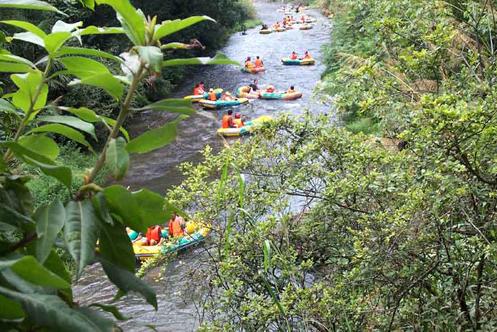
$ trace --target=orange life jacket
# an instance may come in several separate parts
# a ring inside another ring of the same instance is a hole
[[[179,237],[184,235],[183,230],[178,219],[177,219],[170,221],[169,227],[170,231],[170,234],[174,237]]]
[[[214,92],[210,92],[208,96],[209,96],[209,100],[214,101],[218,100],[217,99],[216,93]]]
[[[240,119],[234,119],[233,121],[234,125],[238,128],[242,128],[244,125],[243,121]]]
[[[298,55],[293,53],[292,53],[290,57],[291,60],[294,60],[298,59]]]
[[[197,95],[202,95],[204,94],[200,87],[196,87],[198,88],[194,88],[193,93],[193,95],[199,96]]]
[[[248,69],[252,69],[254,66],[254,64],[250,61],[246,61],[245,63],[245,67]]]
[[[230,122],[232,122],[232,117],[229,115],[225,114],[224,116],[223,114],[222,123],[222,128],[230,128]]]
[[[156,240],[154,241],[159,242],[161,238],[161,230],[160,226],[156,226],[152,227],[148,227],[146,235],[147,240],[150,242],[152,240]]]
[[[263,67],[263,61],[260,59],[256,59],[255,62],[255,66],[258,67]]]

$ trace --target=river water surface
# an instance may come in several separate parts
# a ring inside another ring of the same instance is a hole
[[[231,58],[243,62],[246,56],[260,56],[264,61],[267,72],[255,75],[241,73],[237,66],[215,66],[205,67],[193,74],[182,87],[177,90],[172,97],[180,97],[191,94],[194,82],[204,81],[207,87],[220,87],[225,90],[236,91],[237,87],[249,84],[253,78],[258,78],[260,87],[271,83],[281,90],[286,90],[291,84],[303,93],[303,98],[295,101],[271,101],[257,100],[233,109],[252,119],[262,115],[276,115],[283,112],[299,115],[307,109],[317,113],[330,111],[330,107],[321,103],[313,96],[313,92],[325,68],[321,51],[323,46],[329,42],[330,30],[330,21],[316,10],[309,10],[305,13],[319,19],[312,30],[303,31],[296,29],[268,35],[259,35],[259,29],[248,30],[246,35],[237,34],[231,37],[226,47],[221,51]],[[134,296],[128,296],[116,303],[122,313],[130,319],[119,325],[126,331],[148,331],[147,324],[154,325],[158,331],[195,331],[199,321],[191,296],[187,296],[190,282],[189,271],[200,265],[202,247],[179,255],[178,259],[169,265],[162,280],[158,280],[153,272],[145,278],[153,286],[157,293],[159,308],[157,312],[141,298]],[[133,158],[130,169],[124,183],[134,190],[145,187],[157,192],[164,193],[170,187],[183,181],[177,167],[180,163],[201,161],[201,150],[208,144],[216,150],[222,149],[223,141],[216,134],[223,112],[202,111],[179,124],[177,141],[167,147],[148,154]],[[88,305],[92,303],[110,303],[116,292],[115,288],[104,276],[99,266],[93,265],[75,287],[75,297],[81,304]],[[129,130],[133,135],[164,124],[169,118],[161,113],[145,113],[135,118],[134,123]],[[270,25],[282,18],[284,14],[276,10],[282,5],[257,1],[255,5],[260,19]],[[283,66],[279,59],[287,56],[294,50],[301,55],[308,49],[318,62],[315,66]]]

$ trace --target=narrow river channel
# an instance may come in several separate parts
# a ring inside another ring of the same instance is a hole
[[[330,21],[316,10],[309,10],[305,13],[319,19],[312,30],[303,31],[296,29],[268,35],[259,35],[259,28],[246,31],[247,35],[237,34],[231,37],[226,47],[220,51],[242,63],[246,56],[261,56],[265,64],[266,72],[257,75],[243,74],[237,66],[219,66],[205,67],[198,71],[181,87],[173,95],[178,98],[192,93],[193,82],[204,81],[207,87],[219,87],[234,92],[238,86],[248,85],[255,77],[259,80],[259,85],[274,84],[279,90],[286,90],[291,84],[303,93],[303,98],[295,101],[272,101],[256,100],[247,105],[240,106],[234,109],[252,119],[262,115],[275,115],[283,113],[299,114],[307,110],[317,113],[329,111],[329,106],[321,104],[312,94],[325,68],[322,62],[322,46],[329,42],[330,30]],[[191,281],[188,275],[189,270],[199,265],[201,261],[198,254],[202,252],[202,247],[180,254],[176,262],[170,264],[161,281],[152,273],[145,278],[153,286],[157,293],[159,308],[157,312],[142,299],[135,296],[127,296],[116,303],[122,313],[130,319],[120,324],[125,331],[151,331],[146,325],[154,325],[158,331],[194,331],[198,325],[198,317],[190,296],[186,296]],[[134,190],[144,187],[163,194],[170,186],[180,183],[182,179],[177,166],[184,162],[195,162],[200,160],[202,150],[207,144],[218,150],[222,148],[223,142],[216,134],[223,112],[202,111],[180,124],[176,141],[164,149],[136,157],[132,161],[132,166],[124,183]],[[88,305],[95,302],[110,303],[116,292],[116,288],[107,282],[99,266],[93,265],[75,288],[75,298],[82,304]],[[167,121],[167,117],[159,113],[145,113],[134,119],[134,123],[129,129],[135,135],[149,128],[157,127]],[[269,25],[282,19],[283,13],[276,11],[282,4],[256,1],[255,4],[259,18]],[[294,50],[300,54],[307,50],[313,55],[317,62],[316,66],[303,67],[299,66],[283,66],[279,59],[287,56]]]

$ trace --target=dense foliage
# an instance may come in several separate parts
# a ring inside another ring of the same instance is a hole
[[[152,288],[135,276],[135,258],[130,240],[126,232],[126,226],[144,233],[148,227],[169,219],[175,209],[170,203],[165,210],[162,196],[145,189],[132,193],[120,185],[100,186],[96,181],[103,169],[107,169],[116,181],[124,177],[129,166],[130,155],[146,153],[162,147],[174,140],[178,123],[195,112],[188,100],[164,99],[142,107],[136,102],[138,89],[164,68],[190,65],[237,64],[220,53],[213,57],[184,57],[165,59],[163,52],[177,50],[184,52],[196,45],[168,41],[169,36],[198,23],[213,21],[209,16],[193,16],[182,19],[158,21],[157,17],[146,16],[126,0],[84,0],[86,6],[106,5],[117,18],[115,26],[85,26],[80,22],[58,20],[47,26],[22,20],[1,20],[0,24],[13,29],[1,41],[9,44],[22,43],[36,49],[34,59],[23,57],[32,54],[21,47],[0,48],[0,72],[8,76],[10,87],[0,94],[0,114],[5,115],[0,128],[0,178],[0,329],[20,331],[114,331],[116,323],[100,313],[105,311],[114,315],[116,319],[124,319],[110,303],[96,303],[83,307],[73,300],[72,283],[82,275],[87,265],[99,262],[111,282],[119,289],[116,299],[136,291],[157,310],[157,298]],[[85,106],[66,105],[55,88],[62,76],[68,88],[82,86],[98,95],[105,95],[116,104],[119,111],[115,120]],[[93,151],[89,138],[97,140],[95,127],[98,123],[107,130],[102,149],[88,169],[81,173],[81,164],[75,173],[71,168],[78,158],[65,163],[58,158],[61,150],[57,141],[62,137]],[[174,121],[132,138],[122,126],[132,113],[146,110],[165,111],[179,115]],[[92,36],[109,34],[127,39],[127,47],[118,55],[84,46],[83,40]],[[59,190],[36,205],[32,192],[35,187],[29,184],[30,178],[42,173],[60,183]],[[5,0],[0,2],[0,13],[6,9],[48,11],[64,17],[62,12],[50,4],[35,0]],[[76,275],[70,276],[59,253],[68,253],[74,261]]]
[[[496,277],[497,145],[497,96],[495,87],[497,30],[495,1],[403,1],[333,0],[322,3],[334,13],[335,23],[331,46],[328,51],[329,70],[323,80],[322,91],[332,96],[346,128],[338,128],[325,117],[283,118],[245,144],[236,144],[215,157],[207,150],[205,162],[198,166],[185,165],[187,181],[167,196],[182,207],[201,210],[201,217],[219,221],[206,269],[198,278],[205,291],[205,329],[252,330],[495,330],[497,326],[495,281]],[[399,149],[386,149],[381,141],[360,132],[373,133],[400,141]],[[213,175],[222,178],[212,183]]]

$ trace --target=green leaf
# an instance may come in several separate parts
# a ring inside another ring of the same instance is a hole
[[[93,125],[80,119],[76,117],[70,116],[43,116],[38,118],[38,121],[42,122],[46,122],[62,124],[78,129],[91,135],[95,140],[96,138],[95,129]]]
[[[17,302],[10,299],[0,294],[0,321],[6,321],[19,320],[25,317],[25,314],[23,310],[21,305]]]
[[[174,113],[179,113],[187,115],[194,115],[195,111],[190,100],[180,99],[165,99],[151,104],[136,110],[143,111],[147,110],[156,111],[164,111]]]
[[[97,331],[104,332],[111,332],[118,331],[113,321],[105,317],[99,312],[95,311],[88,307],[79,307],[74,309],[79,313],[87,317],[92,323],[98,327]]]
[[[47,35],[46,33],[35,25],[31,23],[25,21],[15,20],[2,20],[4,21],[0,21],[0,23],[1,23],[17,27],[33,34],[42,39],[44,39]],[[1,6],[1,1],[0,3],[0,8]]]
[[[115,179],[118,180],[122,179],[125,175],[128,169],[129,165],[129,155],[126,149],[126,141],[121,136],[116,139],[112,139],[107,149],[106,154],[106,163],[109,167]]]
[[[70,284],[66,281],[47,269],[42,265],[32,256],[24,256],[18,259],[0,260],[0,270],[6,269],[8,268],[24,280],[35,285],[60,289],[65,289],[70,288]]]
[[[123,34],[125,33],[122,27],[104,27],[88,26],[83,29],[77,30],[72,35],[79,36],[93,35],[110,34]]]
[[[264,269],[267,273],[271,265],[271,248],[270,241],[265,239],[263,248],[264,260]]]
[[[102,257],[109,261],[126,270],[132,272],[135,270],[135,257],[131,242],[125,228],[125,226],[119,223],[115,223],[111,225],[105,222],[100,222],[99,225],[100,234],[99,241],[99,251]]]
[[[25,74],[15,74],[11,75],[11,79],[19,89],[12,95],[12,103],[17,107],[27,113],[31,108],[35,111],[44,107],[46,103],[48,92],[48,85],[43,82],[42,72],[37,71],[27,73]],[[39,94],[37,95],[38,90],[41,85],[42,87]]]
[[[18,112],[17,108],[8,101],[0,98],[0,112],[11,113],[18,115],[19,115]]]
[[[113,60],[117,62],[122,63],[122,59],[109,53],[100,50],[83,48],[75,47],[64,46],[58,50],[56,56],[58,57],[68,55],[78,55],[93,56],[101,58],[105,58]]]
[[[85,84],[101,88],[118,100],[123,95],[124,88],[120,81],[112,75],[106,66],[94,60],[84,57],[75,56],[71,57],[66,57],[59,60],[65,66],[69,73],[79,78],[80,79],[70,84]]]
[[[207,20],[215,22],[215,20],[207,16],[194,16],[184,19],[179,19],[171,21],[165,21],[160,24],[156,29],[154,36],[154,40],[159,40],[165,37],[174,33],[182,30],[188,27],[203,21]]]
[[[25,73],[29,72],[33,70],[33,68],[25,64],[19,63],[14,63],[10,62],[0,61],[0,73]]]
[[[100,309],[113,315],[117,320],[124,321],[130,319],[121,314],[119,310],[116,306],[110,305],[106,305],[98,303],[93,303],[95,304],[91,304],[90,307],[95,307],[100,308]]]
[[[46,157],[51,160],[55,160],[58,157],[60,150],[58,146],[53,139],[49,138],[44,135],[30,135],[26,136],[22,136],[19,140],[19,144],[28,149],[34,152],[42,155]]]
[[[43,39],[45,47],[45,48],[50,55],[55,56],[57,51],[64,45],[66,41],[72,37],[72,34],[69,32],[55,32],[50,34]]]
[[[0,0],[0,8],[6,8],[27,9],[47,11],[52,11],[64,14],[48,3],[42,1],[34,0]]]
[[[77,108],[64,107],[60,107],[58,108],[62,110],[73,114],[84,121],[92,123],[99,122],[103,120],[92,110],[85,107]]]
[[[43,265],[48,269],[69,283],[71,283],[72,276],[71,278],[71,276],[67,270],[64,263],[55,249],[52,249],[49,254],[48,258],[45,261]]]
[[[144,45],[145,43],[145,18],[143,14],[140,10],[135,9],[128,0],[96,0],[96,3],[100,5],[105,4],[110,5],[117,13],[117,17],[129,39],[132,41],[135,46]]]
[[[13,63],[24,64],[32,68],[36,68],[36,66],[30,61],[26,59],[15,55],[9,54],[0,54],[0,61],[10,62]]]
[[[123,269],[104,259],[100,258],[103,268],[105,272],[109,278],[120,290],[126,294],[131,291],[137,292],[143,296],[149,304],[151,304],[157,311],[157,299],[154,290],[149,286],[142,280],[136,277],[134,273]]]
[[[47,124],[33,129],[28,133],[42,132],[46,132],[55,133],[66,137],[78,143],[88,147],[91,147],[89,143],[86,140],[83,134],[76,130],[70,127],[60,124]]]
[[[36,222],[36,232],[38,238],[36,244],[36,254],[39,261],[43,263],[49,255],[58,234],[63,228],[65,220],[65,208],[59,200],[56,200],[47,206],[42,206],[38,208],[33,217]]]
[[[230,59],[221,53],[217,53],[214,58],[204,57],[193,58],[181,59],[172,59],[164,61],[162,64],[163,67],[181,66],[190,65],[232,65],[230,64],[236,65],[240,65],[240,63],[236,61]]]
[[[161,148],[174,141],[176,137],[177,133],[177,123],[183,119],[180,117],[176,120],[168,123],[162,127],[156,128],[148,131],[138,137],[131,140],[128,144],[126,148],[128,152],[133,153],[145,153]]]
[[[147,228],[142,222],[140,211],[140,207],[131,193],[123,187],[118,185],[114,185],[109,187],[105,188],[103,192],[111,212],[121,217],[125,225],[129,226],[133,229],[140,232],[145,233]]]
[[[66,207],[66,217],[64,231],[64,237],[69,251],[71,255],[76,262],[77,268],[77,274],[81,275],[85,266],[92,262],[95,256],[95,249],[98,236],[97,216],[91,201],[87,200],[82,201],[70,201]]]
[[[0,287],[0,294],[21,303],[30,321],[39,326],[48,327],[50,331],[71,332],[77,331],[86,332],[103,331],[93,320],[71,308],[62,300],[58,296],[41,294],[31,294],[16,292],[4,287]]]
[[[161,49],[155,46],[139,46],[137,48],[140,59],[143,63],[147,64],[149,69],[153,70],[155,72],[161,72],[161,64],[163,59],[163,55]]]
[[[15,142],[0,142],[0,146],[8,147],[14,154],[18,158],[26,163],[39,168],[44,173],[49,176],[54,177],[69,188],[71,187],[72,179],[72,173],[70,168],[56,165],[53,161],[45,157],[30,150],[25,148],[19,144]]]
[[[154,225],[163,224],[167,222],[171,217],[174,212],[178,212],[178,214],[185,216],[184,212],[179,210],[168,202],[166,204],[163,196],[151,191],[147,189],[141,189],[140,191],[134,192],[133,191],[132,195],[135,200],[140,208],[141,219],[146,226],[150,226]]]

